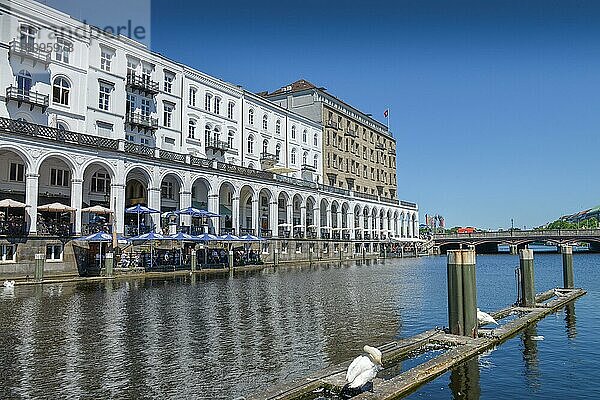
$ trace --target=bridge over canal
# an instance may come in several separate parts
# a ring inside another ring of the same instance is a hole
[[[498,252],[498,245],[508,245],[511,252],[516,254],[518,248],[523,248],[530,243],[543,243],[555,245],[558,247],[562,245],[573,245],[579,243],[589,243],[591,251],[600,251],[600,229],[579,229],[575,230],[518,230],[496,231],[477,232],[468,234],[435,234],[432,239],[434,248],[438,254],[443,253],[450,249],[455,249],[468,246],[475,246],[477,253],[494,253]]]

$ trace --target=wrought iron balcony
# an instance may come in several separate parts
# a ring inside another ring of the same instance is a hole
[[[147,76],[140,76],[134,73],[129,73],[127,76],[127,80],[126,84],[128,88],[142,92],[153,96],[159,93],[159,83],[152,80]]]
[[[229,144],[226,142],[218,140],[211,140],[207,142],[206,143],[205,147],[207,150],[210,149],[216,152],[216,151],[223,152],[223,153],[229,149]]]
[[[314,165],[307,164],[303,164],[301,167],[302,172],[303,171],[316,172],[316,169]]]
[[[49,96],[28,90],[25,90],[21,88],[11,86],[6,89],[6,101],[16,101],[20,108],[22,103],[30,104],[30,110],[31,112],[35,106],[41,107],[43,113],[49,105]]]
[[[23,43],[18,40],[14,40],[9,43],[10,48],[9,53],[11,57],[14,55],[21,58],[21,62],[26,58],[34,61],[34,67],[36,62],[42,62],[47,67],[51,60],[51,51],[48,51],[48,46],[44,46],[39,44],[31,43]]]
[[[260,157],[261,162],[270,162],[275,163],[279,162],[279,156],[276,154],[274,154],[263,152]]]
[[[130,112],[126,114],[126,123],[134,127],[141,129],[154,131],[158,129],[158,119],[152,117],[148,115],[143,115],[139,113]]]

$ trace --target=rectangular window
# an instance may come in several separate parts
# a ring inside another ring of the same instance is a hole
[[[57,61],[61,61],[65,63],[69,63],[69,55],[73,50],[73,44],[69,41],[63,38],[57,38],[57,41],[55,49],[55,58]]]
[[[164,91],[168,93],[172,93],[172,89],[173,83],[175,77],[174,74],[173,74],[169,72],[165,72],[164,81]]]
[[[173,182],[164,181],[163,182],[161,186],[161,198],[173,200],[174,198]]]
[[[220,105],[221,99],[217,97],[215,97],[214,106],[214,113],[219,114],[220,114]]]
[[[151,104],[151,103],[150,99],[144,98],[142,98],[141,103],[141,115],[146,117],[150,116]]]
[[[148,138],[146,138],[142,137],[141,139],[140,137],[140,143],[146,146],[150,146],[151,142],[152,141]]]
[[[105,122],[97,121],[96,125],[97,125],[98,134],[99,136],[108,137],[112,137],[113,135],[113,125]]]
[[[109,72],[111,71],[111,65],[113,54],[106,50],[101,50],[101,55],[100,66],[102,70]]]
[[[50,185],[53,186],[57,186],[68,187],[69,185],[69,175],[70,171],[61,169],[51,168],[50,173]]]
[[[126,113],[128,114],[134,112],[136,108],[136,96],[132,94],[128,93],[127,95],[126,106]]]
[[[16,261],[16,245],[10,244],[2,244],[4,245],[0,245],[0,262],[12,262]]]
[[[136,74],[137,67],[137,63],[135,61],[131,60],[127,60],[127,75],[131,75],[132,76]]]
[[[10,164],[9,179],[10,181],[17,182],[24,182],[24,164],[11,162]]]
[[[113,89],[113,86],[104,83],[100,83],[99,90],[99,109],[108,111],[110,108],[110,99],[111,93]]]
[[[63,248],[64,247],[60,244],[55,244],[51,245],[47,245],[46,248],[46,260],[51,260],[58,261],[62,260]]]
[[[126,140],[130,142],[135,142],[135,138],[134,136],[130,134],[126,134]]]
[[[210,111],[211,107],[212,96],[211,95],[207,93],[206,95],[205,93],[205,109],[206,111]]]
[[[97,193],[107,193],[110,186],[110,177],[107,173],[101,172],[97,172],[92,176],[91,185],[91,191]]]
[[[165,103],[164,105],[163,122],[163,126],[167,127],[171,127],[172,125],[173,106]]]
[[[189,93],[189,105],[195,107],[196,105],[196,98],[197,90],[194,88],[190,88]]]

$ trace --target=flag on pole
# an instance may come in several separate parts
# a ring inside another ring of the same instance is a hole
[[[383,114],[386,119],[389,115],[389,109],[385,109]]]

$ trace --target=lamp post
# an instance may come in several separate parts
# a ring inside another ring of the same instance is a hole
[[[511,218],[511,236],[513,236],[514,224],[514,220],[515,219]]]

